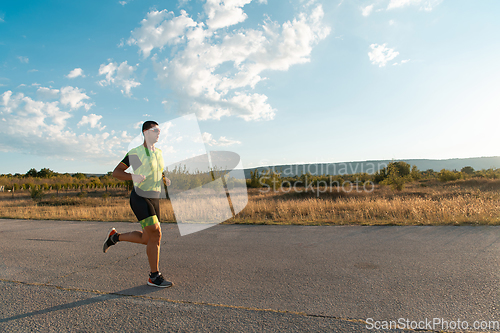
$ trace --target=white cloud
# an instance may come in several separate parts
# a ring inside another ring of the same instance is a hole
[[[37,91],[37,96],[42,99],[46,100],[57,99],[59,96],[59,90],[57,89],[53,89],[45,87],[39,87]]]
[[[431,11],[431,10],[442,2],[442,0],[390,0],[390,2],[387,8],[388,10],[392,9],[405,7],[408,6],[420,6],[419,8],[420,10]]]
[[[123,88],[121,91],[123,95],[131,96],[131,89],[140,85],[140,83],[135,81],[131,76],[136,69],[136,67],[128,65],[126,60],[119,65],[115,62],[111,62],[107,65],[101,64],[99,70],[99,75],[105,75],[107,79],[99,81],[100,86],[114,85]]]
[[[27,57],[21,56],[16,57],[18,58],[21,63],[29,63],[29,58]]]
[[[246,20],[247,16],[244,12],[242,8],[247,4],[251,2],[251,0],[235,0],[229,1],[211,0],[207,0],[204,6],[205,13],[207,14],[208,18],[206,21],[207,26],[212,30],[216,30],[222,28],[231,26],[242,22]]]
[[[208,1],[204,8],[206,12],[206,22],[194,22],[184,10],[176,18],[172,12],[154,10],[149,12],[139,27],[132,31],[128,43],[137,45],[141,54],[146,58],[156,49],[160,52],[167,46],[175,46],[167,57],[162,58],[159,54],[153,55],[152,60],[159,80],[171,88],[178,99],[180,111],[184,114],[195,112],[200,119],[219,119],[223,116],[235,115],[247,120],[274,119],[275,110],[267,103],[267,95],[252,93],[257,83],[265,79],[260,73],[267,70],[288,70],[290,66],[309,62],[312,48],[329,34],[330,28],[323,24],[323,11],[321,5],[306,5],[296,18],[282,24],[266,19],[258,29],[240,28],[234,31],[227,28],[242,21],[247,17],[242,8],[249,0],[240,0],[230,2]]]
[[[122,158],[122,153],[126,148],[131,138],[122,132],[117,135],[104,132],[93,135],[85,132],[78,134],[67,127],[67,120],[72,116],[70,108],[62,109],[59,101],[47,102],[33,99],[21,93],[15,94],[11,91],[7,91],[0,95],[0,119],[4,120],[0,122],[0,151],[11,151],[27,153],[40,156],[49,156],[64,159],[81,159],[104,164],[115,164],[117,159]],[[102,129],[99,122],[101,116],[89,115],[87,121],[90,126]]]
[[[394,20],[390,20],[389,22],[389,26],[390,24],[391,26],[395,24],[395,21]]]
[[[124,6],[127,4],[127,1],[119,1],[119,5],[120,3],[123,7]]]
[[[72,110],[76,110],[83,107],[88,111],[95,103],[86,103],[83,101],[91,98],[85,94],[84,89],[80,89],[76,87],[67,86],[60,89],[61,94],[60,103],[65,106],[69,105]]]
[[[362,8],[362,15],[366,17],[370,15],[374,7],[374,5],[373,4]]]
[[[28,73],[34,72],[38,72],[40,70],[34,69],[30,69],[32,70],[28,70]]]
[[[370,47],[372,51],[368,53],[369,58],[372,63],[381,67],[385,66],[387,62],[393,59],[400,54],[398,53],[400,52],[395,52],[394,49],[387,48],[385,44],[381,45],[375,44],[371,44]]]
[[[398,65],[400,66],[410,61],[410,59],[405,59],[407,60],[402,60],[400,63],[396,62],[391,65],[395,66],[399,66]]]
[[[205,132],[202,134],[203,140],[207,145],[212,146],[228,146],[236,144],[241,144],[241,142],[236,140],[227,139],[225,136],[221,136],[218,140],[214,139],[210,133]]]
[[[84,73],[83,75],[83,70],[80,68],[76,68],[71,71],[70,72],[66,77],[72,79],[80,76],[85,77]]]
[[[163,49],[164,46],[177,44],[181,42],[185,31],[190,27],[196,27],[198,24],[187,15],[186,11],[182,10],[180,16],[175,17],[174,13],[166,10],[158,11],[154,10],[148,13],[145,19],[142,20],[141,27],[132,31],[131,38],[126,42],[130,45],[137,45],[145,58],[149,57],[151,51],[155,48]]]
[[[80,121],[76,126],[80,127],[87,124],[92,128],[98,128],[101,132],[106,126],[101,125],[100,121],[102,117],[102,115],[91,114],[88,116],[84,115]]]

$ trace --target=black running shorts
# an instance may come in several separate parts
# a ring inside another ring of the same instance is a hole
[[[143,229],[147,226],[150,226],[159,223],[160,208],[159,207],[159,198],[151,198],[143,197],[138,195],[135,190],[132,190],[130,197],[130,205],[135,215],[139,221]]]

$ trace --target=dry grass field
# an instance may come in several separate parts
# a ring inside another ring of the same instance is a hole
[[[349,224],[374,225],[437,225],[470,224],[500,224],[500,181],[496,180],[472,180],[450,182],[444,184],[437,181],[423,182],[416,182],[408,185],[403,191],[397,192],[386,186],[376,186],[373,192],[360,192],[352,191],[348,193],[335,189],[328,191],[317,196],[317,192],[297,193],[260,193],[252,188],[249,205],[231,222],[236,223],[244,222],[282,224],[340,225]]]
[[[302,188],[285,192],[266,191],[266,188],[248,188],[249,202],[245,209],[235,217],[223,223],[325,225],[359,224],[364,225],[451,225],[470,224],[495,225],[500,224],[500,180],[476,179],[469,179],[443,183],[435,180],[421,181],[408,184],[403,191],[395,191],[387,186],[376,186],[372,192],[353,190],[349,192],[335,188],[323,188],[306,191]],[[9,193],[0,193],[0,218],[114,221],[136,221],[128,203],[128,193],[122,190],[114,190],[103,196],[103,190],[88,191],[87,196],[79,197],[78,191],[62,192],[57,197],[55,191],[48,192],[40,202],[33,201],[26,191],[15,193],[14,197]],[[172,208],[168,200],[161,200],[161,222],[175,222]]]

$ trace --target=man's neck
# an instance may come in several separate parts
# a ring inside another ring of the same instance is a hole
[[[149,150],[153,151],[155,150],[154,143],[153,145],[149,145],[145,142],[144,141],[143,146]]]

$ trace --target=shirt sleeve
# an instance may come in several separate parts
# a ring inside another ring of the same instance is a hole
[[[128,153],[121,162],[122,163],[126,165],[128,167],[132,166],[133,169],[136,170],[142,165],[142,163],[140,159],[136,154],[132,154]]]
[[[127,154],[123,159],[121,162],[122,163],[128,167],[130,167],[129,155]]]

